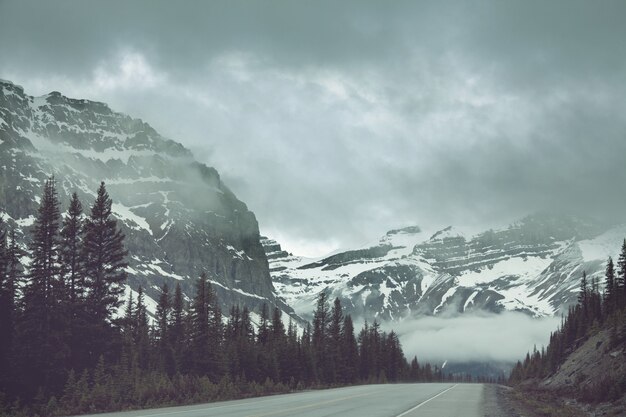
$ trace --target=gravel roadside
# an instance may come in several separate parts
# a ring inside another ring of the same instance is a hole
[[[518,407],[513,402],[510,395],[507,395],[508,391],[512,390],[512,388],[500,385],[490,384],[486,384],[483,391],[484,399],[484,409],[485,417],[520,417],[523,415],[518,411]]]
[[[583,407],[572,400],[560,397],[549,391],[528,388],[522,389],[487,383],[484,387],[484,416],[489,417],[571,417],[606,416],[624,416],[624,414],[616,414],[612,411],[604,410],[604,412],[593,411],[588,407]]]

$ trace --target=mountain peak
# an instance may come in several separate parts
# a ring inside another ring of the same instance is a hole
[[[448,226],[438,231],[431,236],[429,240],[433,241],[434,240],[442,240],[448,238],[465,238],[464,234],[452,226]]]
[[[402,228],[397,229],[393,229],[387,232],[386,235],[407,234],[417,234],[422,232],[421,228],[419,226],[415,225],[413,226],[409,226]]]
[[[255,216],[223,183],[215,169],[197,161],[183,145],[163,137],[146,122],[112,110],[104,103],[89,100],[69,98],[56,91],[37,98],[16,91],[14,84],[4,82],[0,88],[0,146],[12,152],[0,152],[0,172],[6,180],[0,198],[1,213],[22,239],[27,240],[33,216],[37,211],[42,184],[53,174],[58,182],[58,193],[62,205],[67,203],[71,194],[76,191],[84,207],[89,207],[100,182],[104,180],[113,202],[112,210],[126,236],[126,245],[130,255],[128,261],[129,291],[142,286],[147,296],[158,300],[160,286],[166,282],[172,289],[180,282],[184,294],[193,295],[193,281],[205,270],[226,312],[233,304],[246,305],[252,310],[259,310],[263,302],[277,306],[290,315],[293,311],[275,296]],[[32,146],[21,146],[26,141]]]

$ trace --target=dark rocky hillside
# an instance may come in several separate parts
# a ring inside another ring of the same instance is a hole
[[[72,192],[77,192],[85,208],[92,203],[99,181],[104,181],[114,201],[113,210],[126,235],[126,244],[129,251],[129,290],[143,286],[148,296],[156,300],[159,286],[166,282],[172,287],[179,281],[186,294],[192,294],[193,280],[205,269],[225,309],[234,304],[245,304],[256,311],[263,302],[279,305],[286,312],[293,313],[282,301],[276,299],[255,215],[226,186],[215,169],[195,161],[191,153],[179,143],[163,137],[145,122],[111,110],[106,104],[87,100],[67,98],[56,91],[41,97],[28,96],[21,87],[7,81],[0,81],[0,212],[11,227],[16,229],[24,245],[28,241],[44,180],[53,174],[57,181],[63,211]]]

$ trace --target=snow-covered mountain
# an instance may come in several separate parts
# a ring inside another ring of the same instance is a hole
[[[216,170],[194,160],[191,152],[178,143],[163,137],[145,122],[113,111],[105,103],[67,98],[56,91],[41,97],[28,96],[20,86],[0,79],[0,213],[12,228],[16,229],[24,245],[29,238],[28,229],[32,226],[45,179],[52,175],[56,177],[62,211],[66,209],[71,193],[77,191],[86,211],[93,201],[99,182],[103,179],[114,202],[113,209],[126,235],[126,245],[129,252],[129,291],[137,289],[140,284],[146,289],[148,307],[152,309],[160,287],[166,281],[171,288],[179,281],[186,296],[193,294],[193,279],[205,269],[225,309],[235,303],[258,309],[261,303],[275,304],[292,315],[292,310],[280,300],[276,299],[255,216],[224,184]]]
[[[396,320],[423,315],[454,314],[478,310],[496,312],[507,310],[523,311],[534,316],[546,316],[558,313],[575,301],[583,269],[591,277],[602,278],[607,257],[616,256],[626,235],[626,226],[612,227],[576,217],[544,213],[527,217],[501,230],[490,230],[468,238],[450,226],[433,234],[426,234],[417,226],[390,231],[375,244],[317,259],[309,259],[287,254],[277,242],[267,239],[262,241],[268,255],[272,277],[278,294],[303,317],[310,317],[318,293],[324,290],[341,299],[348,312],[360,319]]]

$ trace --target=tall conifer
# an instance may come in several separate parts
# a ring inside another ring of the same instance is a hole
[[[64,286],[60,276],[59,235],[60,212],[54,177],[46,181],[43,194],[32,234],[32,239],[30,247],[31,261],[27,285],[24,289],[23,304],[23,312],[20,322],[19,336],[20,340],[20,368],[24,382],[32,394],[37,386],[44,392],[58,392],[64,383],[66,359],[68,355],[67,336],[67,322],[62,306]]]
[[[607,315],[613,312],[616,306],[617,293],[615,272],[613,260],[609,256],[607,263],[605,274],[605,287],[604,298],[605,310]]]
[[[85,271],[89,289],[90,306],[95,320],[103,322],[110,318],[121,302],[119,297],[123,292],[123,285],[126,279],[125,267],[127,266],[125,259],[127,253],[124,248],[124,234],[117,228],[117,222],[112,215],[112,201],[106,190],[104,182],[102,182],[98,190],[96,199],[91,209],[91,213],[85,224],[84,253]]]
[[[99,356],[109,350],[111,339],[111,321],[114,313],[121,303],[121,296],[124,290],[123,285],[126,279],[125,267],[127,266],[125,259],[127,253],[124,248],[124,234],[117,228],[117,222],[112,215],[112,201],[107,192],[103,181],[98,190],[96,199],[91,208],[90,215],[87,219],[84,226],[84,261],[85,279],[88,292],[86,303],[90,326],[89,332],[90,350],[89,365],[94,365]]]
[[[624,238],[617,264],[618,268],[616,280],[616,303],[619,308],[626,306],[626,240]]]

